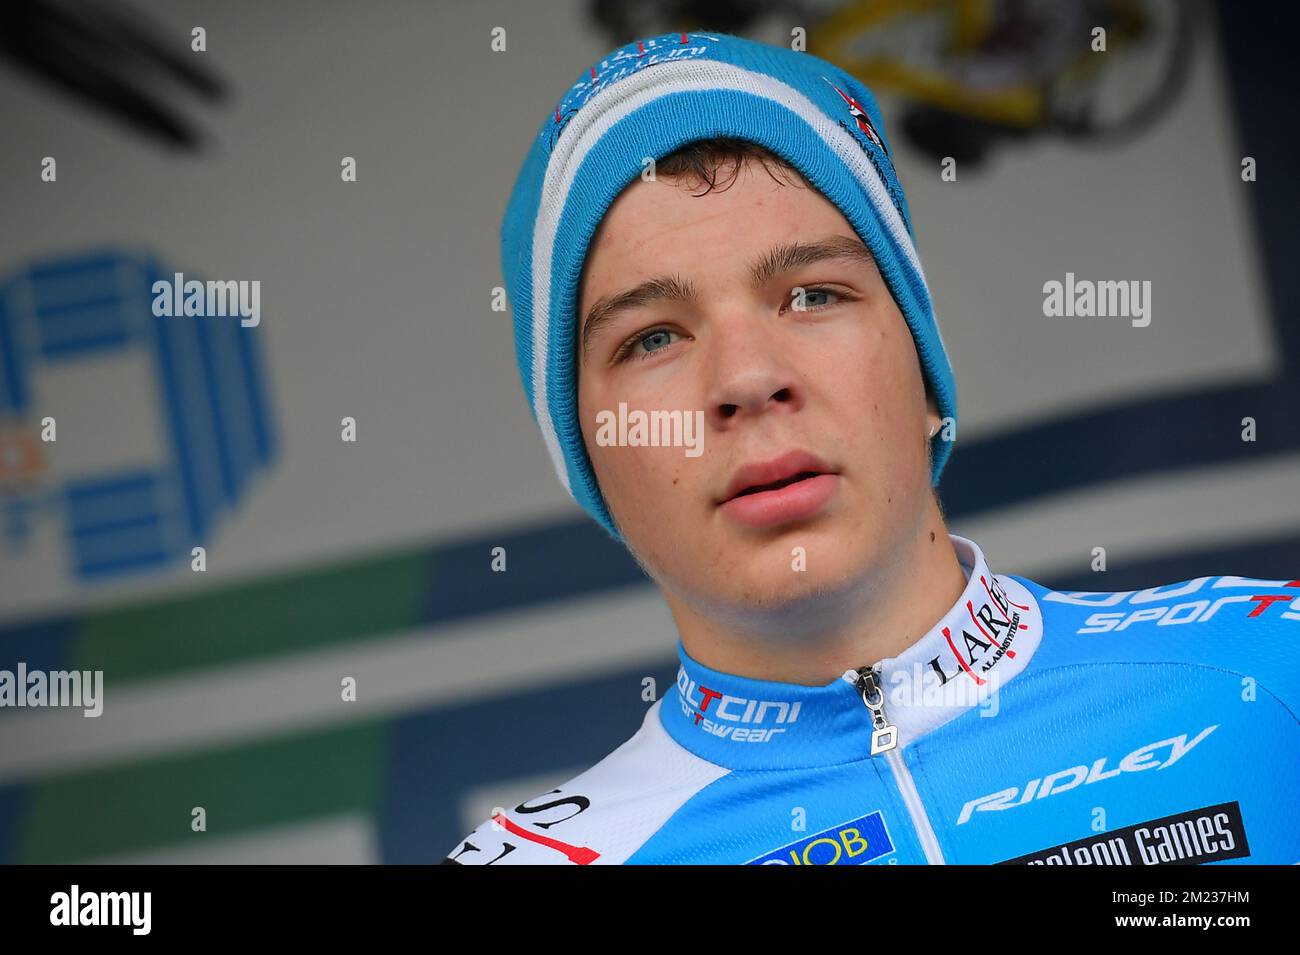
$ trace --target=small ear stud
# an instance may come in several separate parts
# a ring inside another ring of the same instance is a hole
[[[933,438],[937,430],[937,427],[931,427],[928,433],[928,438]]]

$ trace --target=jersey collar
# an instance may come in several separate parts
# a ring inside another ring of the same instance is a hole
[[[823,687],[748,678],[711,669],[689,656],[679,638],[677,648],[680,662],[676,686],[661,702],[660,719],[667,732],[683,747],[711,762],[733,769],[776,769],[830,765],[870,757],[873,722],[856,684],[858,675],[853,668]],[[1042,637],[1041,611],[1031,592],[1013,576],[992,574],[979,547],[972,540],[949,534],[968,582],[962,594],[941,619],[902,653],[877,663],[886,719],[896,727],[900,749],[983,702],[1028,665]]]

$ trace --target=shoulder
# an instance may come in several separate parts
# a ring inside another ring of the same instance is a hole
[[[622,864],[693,795],[728,772],[725,768],[697,757],[676,743],[665,731],[658,717],[662,699],[650,706],[638,731],[594,766],[553,789],[536,795],[483,821],[448,852],[443,864]]]
[[[1043,643],[1034,661],[1036,668],[1099,663],[1182,664],[1226,671],[1254,680],[1300,718],[1300,613],[1300,579],[1261,579],[1226,575],[1199,577],[1140,590],[1117,591],[1057,591],[1012,574],[1031,591],[1043,613]]]

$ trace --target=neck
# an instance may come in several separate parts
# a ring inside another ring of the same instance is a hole
[[[761,611],[734,611],[698,607],[667,591],[665,595],[687,654],[708,668],[744,677],[819,687],[840,676],[845,669],[897,656],[934,626],[947,613],[966,588],[967,578],[936,507],[902,545],[849,585]]]
[[[944,614],[898,655],[874,660],[846,658],[843,673],[819,685],[749,677],[713,668],[695,659],[678,640],[679,667],[674,691],[661,696],[659,714],[662,726],[679,744],[709,761],[731,769],[765,769],[825,766],[862,759],[897,746],[900,750],[977,706],[981,716],[997,714],[997,692],[1029,666],[1042,639],[1042,612],[1034,593],[1015,575],[995,575],[975,541],[950,534],[960,565],[970,573],[966,586]],[[875,674],[875,685],[881,692],[875,713],[869,712],[862,678],[868,665]],[[885,727],[877,726],[876,715],[884,719]]]

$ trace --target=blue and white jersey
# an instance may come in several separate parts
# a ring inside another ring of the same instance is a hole
[[[1300,580],[1203,577],[1136,592],[1056,592],[1017,575],[994,575],[974,542],[950,535],[969,582],[959,599],[933,628],[898,656],[850,670],[823,687],[742,678],[705,667],[677,644],[681,664],[675,689],[651,705],[638,732],[598,763],[564,784],[486,820],[449,851],[446,861],[463,864],[1001,864],[1300,863],[1300,661]]]

